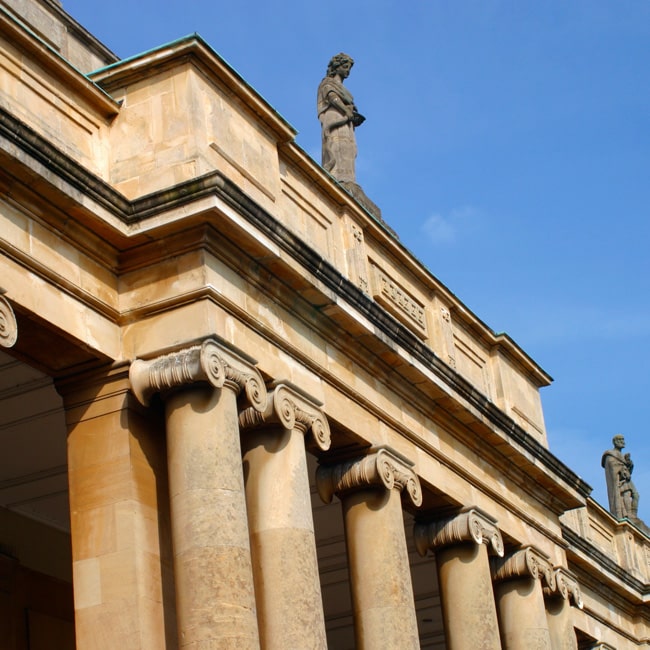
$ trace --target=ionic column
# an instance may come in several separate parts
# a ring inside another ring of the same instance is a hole
[[[330,447],[330,434],[327,420],[317,405],[294,387],[279,383],[269,395],[264,413],[250,408],[240,414],[245,481],[260,636],[264,650],[285,650],[289,648],[324,650],[327,646],[305,448],[305,433],[323,452]]]
[[[475,507],[449,518],[429,523],[415,523],[414,536],[417,550],[423,557],[430,550],[435,553],[447,647],[451,650],[465,650],[469,648],[484,650],[500,650],[501,646],[496,608],[493,592],[488,553],[488,546],[494,554],[502,557],[504,553],[503,542],[495,520]]]
[[[572,604],[581,610],[583,606],[580,588],[574,576],[562,567],[555,567],[554,572],[555,589],[545,588],[544,593],[546,597],[546,613],[553,650],[578,650],[577,639],[573,623],[571,608]]]
[[[170,501],[179,637],[179,647],[184,650],[211,648],[259,648],[239,433],[237,397],[242,389],[249,404],[262,411],[266,406],[266,391],[260,374],[249,362],[213,340],[207,340],[202,344],[149,361],[135,361],[131,367],[130,377],[134,393],[145,405],[154,392],[163,391],[165,403]]]
[[[342,501],[355,626],[356,648],[360,650],[385,650],[419,648],[419,642],[409,564],[404,529],[401,499],[408,499],[416,506],[421,505],[422,497],[419,482],[410,462],[389,449],[383,448],[362,458],[331,466],[319,466],[317,473],[317,484],[320,497],[328,504],[335,493]]]
[[[552,650],[552,645],[546,617],[542,581],[549,588],[554,588],[553,570],[548,557],[535,547],[527,547],[511,554],[504,558],[491,558],[494,586],[501,638],[504,650]]]

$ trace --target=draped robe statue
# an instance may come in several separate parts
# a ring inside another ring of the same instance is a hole
[[[639,495],[632,481],[631,475],[634,465],[629,454],[622,454],[625,443],[624,437],[620,434],[615,436],[612,441],[615,448],[604,452],[601,463],[603,468],[605,469],[610,512],[617,518],[628,518],[634,521],[638,519],[638,507]]]
[[[322,166],[337,180],[342,183],[356,183],[355,164],[357,150],[354,129],[366,119],[357,112],[352,95],[343,84],[343,80],[348,77],[353,64],[352,58],[341,52],[330,60],[326,75],[319,85],[317,99],[317,110],[322,129]]]

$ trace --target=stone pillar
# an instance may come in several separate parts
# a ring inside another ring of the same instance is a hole
[[[15,344],[17,339],[17,322],[12,308],[9,302],[1,294],[5,291],[0,288],[0,347],[9,348]]]
[[[260,636],[264,650],[285,650],[290,647],[305,650],[325,650],[327,646],[315,540],[305,446],[305,433],[309,435],[314,444],[323,452],[330,447],[330,435],[327,420],[317,404],[297,389],[287,384],[278,384],[268,396],[267,409],[262,413],[250,407],[240,414],[246,492]]]
[[[546,613],[553,650],[578,650],[577,639],[573,623],[571,604],[582,610],[583,605],[580,588],[574,576],[562,567],[555,567],[554,572],[555,589],[545,588],[544,592],[546,597]]]
[[[495,555],[502,557],[504,553],[503,542],[495,520],[476,508],[470,508],[452,517],[429,523],[415,523],[414,536],[417,550],[423,557],[430,550],[435,552],[447,648],[451,650],[464,650],[468,648],[479,650],[501,650],[501,644],[488,555],[488,546]]]
[[[266,392],[261,376],[250,362],[213,340],[206,340],[202,344],[148,361],[134,361],[130,374],[134,392],[145,405],[156,391],[164,391],[167,433],[169,483],[179,639],[179,649],[230,648],[246,649],[259,647],[239,433],[237,397],[243,388],[248,403],[262,411],[266,406]]]
[[[128,378],[128,368],[125,364],[56,381],[56,388],[63,398],[68,431],[67,444],[75,624],[77,647],[86,650],[104,650],[109,647],[124,650],[157,650],[177,648],[177,638],[169,518],[164,422],[160,409],[147,411],[133,398]]]
[[[547,556],[535,547],[527,547],[511,554],[504,558],[491,558],[494,586],[501,637],[504,650],[552,650],[551,640],[546,617],[542,580],[549,589],[554,589],[554,579],[552,567]]]
[[[401,498],[409,499],[413,505],[420,506],[422,498],[419,482],[410,462],[387,448],[381,448],[360,459],[347,461],[337,465],[321,465],[317,471],[317,484],[320,497],[328,504],[335,493],[342,501],[357,650],[386,650],[419,648],[419,640],[402,512]]]

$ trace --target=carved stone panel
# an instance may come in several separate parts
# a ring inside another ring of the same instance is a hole
[[[424,305],[418,301],[395,280],[382,269],[371,261],[372,293],[373,298],[399,320],[412,329],[414,333],[423,339],[428,337],[426,321],[426,314]]]

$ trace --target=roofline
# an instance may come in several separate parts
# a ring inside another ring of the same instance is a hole
[[[180,60],[189,58],[208,75],[225,87],[241,100],[244,105],[263,121],[277,137],[280,144],[293,141],[298,131],[286,120],[229,64],[208,45],[200,35],[194,33],[112,64],[90,73],[88,77],[109,93],[121,86],[138,80],[174,65]]]

